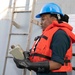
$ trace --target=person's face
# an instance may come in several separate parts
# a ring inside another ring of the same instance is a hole
[[[50,14],[45,14],[41,15],[41,27],[43,30],[52,23],[52,16],[51,18]]]

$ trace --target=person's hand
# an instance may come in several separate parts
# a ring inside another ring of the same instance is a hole
[[[17,67],[21,69],[27,68],[29,66],[24,62],[28,60],[26,59],[28,59],[30,54],[28,53],[30,52],[25,51],[23,52],[24,56],[24,58],[25,59],[21,60],[14,58],[13,59]]]
[[[29,59],[30,53],[31,52],[25,51],[23,53],[25,59]]]
[[[28,59],[20,60],[14,58],[14,62],[15,62],[17,67],[21,69],[24,69],[25,68],[29,70],[33,70],[33,71],[42,73],[45,72],[49,72],[49,61],[36,62],[32,62]]]
[[[27,64],[25,63],[25,59],[23,60],[21,60],[14,58],[13,59],[15,63],[18,68],[23,69],[27,67]]]

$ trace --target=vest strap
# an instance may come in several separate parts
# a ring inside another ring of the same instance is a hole
[[[65,63],[72,62],[69,60],[64,60]]]
[[[44,35],[42,35],[40,36],[46,40],[48,39],[48,37]]]
[[[66,66],[68,65],[68,63],[72,62],[69,60],[68,59],[67,57],[64,61]]]
[[[30,56],[37,56],[48,59],[49,60],[51,60],[51,57],[44,55],[37,53],[32,53],[34,54],[30,54]],[[67,64],[71,62],[71,61],[67,59],[64,60],[66,66],[69,65]]]
[[[48,59],[49,60],[51,60],[51,57],[43,55],[38,53],[33,53],[35,54],[30,54],[30,56],[37,56]]]
[[[40,38],[44,38],[46,41],[48,38],[48,37],[44,35],[39,36],[35,37],[34,41],[35,41]]]

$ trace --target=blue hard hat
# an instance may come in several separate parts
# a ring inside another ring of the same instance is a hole
[[[59,14],[63,16],[65,14],[63,14],[61,9],[57,4],[53,3],[49,3],[45,5],[44,5],[39,14],[36,15],[36,18],[40,18],[42,14],[50,13],[51,14]]]

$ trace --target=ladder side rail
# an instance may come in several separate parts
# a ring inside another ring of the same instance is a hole
[[[4,64],[3,73],[2,75],[5,75],[6,67],[7,62],[7,58],[9,47],[11,35],[10,34],[12,30],[12,21],[14,17],[14,13],[13,12],[15,9],[16,0],[14,0],[12,12],[12,15],[10,28],[8,39],[8,42],[6,51],[5,60]]]
[[[34,13],[35,9],[36,0],[33,0],[31,13],[30,17],[29,30],[28,34],[29,33],[28,38],[27,42],[28,40],[27,44],[26,51],[29,50],[30,44],[30,40],[32,32],[33,23],[30,21],[32,21],[34,17]],[[26,69],[24,69],[24,74],[22,75],[26,75]],[[30,75],[32,74],[30,71]]]

